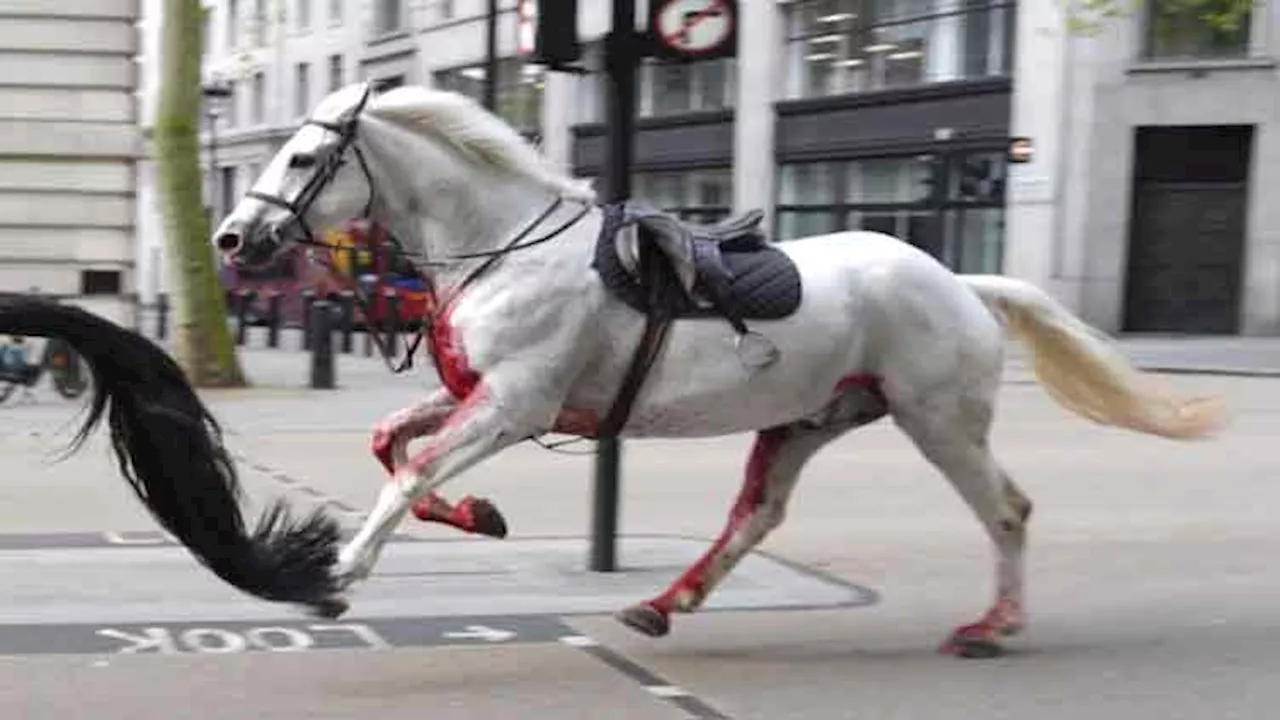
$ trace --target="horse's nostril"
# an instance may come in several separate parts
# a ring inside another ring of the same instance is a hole
[[[240,235],[236,233],[224,233],[215,238],[215,245],[218,250],[226,254],[230,254],[234,253],[240,249],[242,245],[242,239]]]

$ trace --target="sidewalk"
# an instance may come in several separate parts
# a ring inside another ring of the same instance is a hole
[[[1280,377],[1280,337],[1198,336],[1150,336],[1124,335],[1115,338],[1117,345],[1138,367],[1151,372]],[[309,355],[298,349],[302,343],[295,333],[285,333],[279,349],[266,349],[265,335],[251,333],[250,342],[239,350],[241,361],[255,388],[307,389],[309,380]],[[435,372],[430,359],[419,349],[411,370],[395,376],[378,356],[365,357],[363,337],[356,336],[353,354],[336,353],[338,390],[415,389],[436,385]],[[1005,379],[1027,378],[1026,352],[1021,345],[1010,343]]]

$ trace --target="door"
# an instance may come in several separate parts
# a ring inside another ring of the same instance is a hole
[[[1138,130],[1123,330],[1134,332],[1171,332],[1201,334],[1234,334],[1238,332],[1248,194],[1247,172],[1251,137],[1250,127],[1194,127],[1186,128],[1142,128]]]

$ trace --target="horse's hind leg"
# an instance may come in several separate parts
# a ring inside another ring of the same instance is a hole
[[[940,648],[942,652],[968,657],[990,657],[1000,653],[999,637],[1015,634],[1023,628],[1023,559],[1027,523],[1033,505],[1004,473],[991,452],[989,438],[994,392],[976,392],[971,388],[941,393],[922,402],[909,402],[894,408],[895,421],[914,442],[925,457],[947,477],[976,515],[992,540],[997,551],[997,582],[995,603],[977,622],[957,628]]]
[[[783,521],[788,500],[804,465],[823,446],[848,431],[883,417],[886,411],[883,397],[876,388],[851,388],[833,402],[825,417],[813,422],[805,421],[764,430],[758,433],[746,467],[744,483],[730,513],[727,525],[708,551],[690,567],[661,595],[622,610],[617,616],[622,623],[642,633],[656,637],[668,634],[671,612],[693,613],[737,563]]]
[[[380,422],[374,432],[371,450],[389,474],[394,476],[395,468],[408,463],[408,445],[412,440],[436,432],[459,403],[444,389],[438,390],[421,403],[394,412]],[[506,519],[489,500],[468,495],[455,504],[451,504],[442,496],[434,492],[430,492],[413,504],[411,511],[419,520],[449,525],[465,532],[501,538],[507,535]]]

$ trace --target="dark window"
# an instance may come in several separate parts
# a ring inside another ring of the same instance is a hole
[[[405,85],[405,79],[404,75],[396,75],[388,77],[377,79],[373,81],[373,89],[375,93],[382,93]]]
[[[341,88],[344,83],[343,58],[341,54],[329,55],[328,63],[329,85],[329,91],[332,92]]]
[[[992,273],[1001,271],[1003,247],[1005,175],[1004,150],[996,151],[870,158],[827,162],[785,164],[779,168],[776,234],[782,240],[848,229],[863,229],[891,234],[930,253],[957,272]]]
[[[81,271],[81,295],[118,295],[121,290],[121,275],[120,271],[90,270]]]
[[[938,5],[931,0],[797,0],[786,5],[787,49],[787,98],[797,98],[856,93],[932,83],[1012,74],[1015,3],[1011,0],[959,0]]]
[[[221,167],[219,174],[220,205],[217,218],[219,222],[234,208],[237,198],[237,171],[235,167]]]
[[[1249,54],[1249,43],[1252,20],[1251,3],[1244,3],[1233,0],[1213,0],[1191,3],[1180,0],[1149,0],[1146,4],[1144,55],[1147,59],[1209,59],[1245,57]]]

